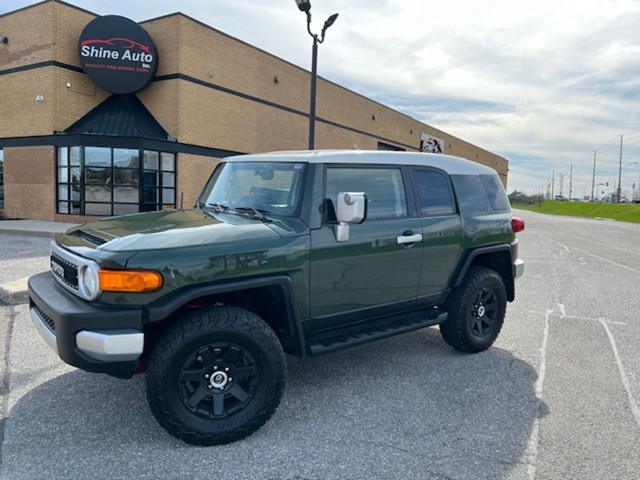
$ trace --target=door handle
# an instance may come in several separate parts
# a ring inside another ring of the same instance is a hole
[[[415,243],[421,241],[422,241],[423,237],[422,234],[415,234],[411,235],[402,235],[397,237],[397,243],[402,245],[403,244],[408,244]]]

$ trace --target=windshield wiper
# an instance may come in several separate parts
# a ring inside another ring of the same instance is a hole
[[[272,213],[262,209],[257,209],[253,207],[236,207],[235,210],[238,213],[244,215],[249,215],[255,218],[257,218],[265,223],[270,223],[274,221],[264,215]]]
[[[212,210],[216,213],[224,213],[228,211],[229,211],[229,207],[226,205],[218,203],[210,203],[206,205],[206,208],[210,208]]]

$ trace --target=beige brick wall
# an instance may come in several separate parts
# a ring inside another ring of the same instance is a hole
[[[197,200],[204,186],[218,163],[218,159],[193,155],[183,154],[179,154],[179,165],[177,175],[176,202],[179,209],[182,198],[184,208],[191,208]]]
[[[52,59],[54,42],[53,34],[54,28],[54,2],[45,2],[16,12],[12,14],[0,17],[0,32],[8,38],[8,44],[0,46],[0,71],[46,61]]]
[[[52,220],[55,209],[55,147],[17,147],[4,149],[4,176],[5,216],[9,218],[25,218],[47,220]]]

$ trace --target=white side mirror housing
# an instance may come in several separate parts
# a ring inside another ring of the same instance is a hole
[[[358,224],[363,222],[366,217],[366,211],[367,201],[365,193],[361,192],[341,192],[338,196],[336,208],[336,215],[338,223],[335,228],[336,241],[341,242],[349,241],[349,224]]]

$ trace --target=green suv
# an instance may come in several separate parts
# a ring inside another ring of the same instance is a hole
[[[525,228],[522,220],[512,216],[507,197],[495,170],[461,158],[436,154],[352,151],[316,151],[261,154],[226,158],[217,166],[194,208],[113,217],[72,228],[52,241],[51,271],[29,278],[30,311],[35,327],[63,361],[84,370],[125,378],[146,370],[147,397],[153,415],[169,433],[189,443],[203,445],[223,444],[249,436],[267,421],[278,407],[285,387],[286,355],[313,356],[437,324],[445,341],[458,350],[475,353],[490,348],[500,332],[508,303],[515,298],[515,279],[523,273],[524,263],[518,259],[515,233]]]

